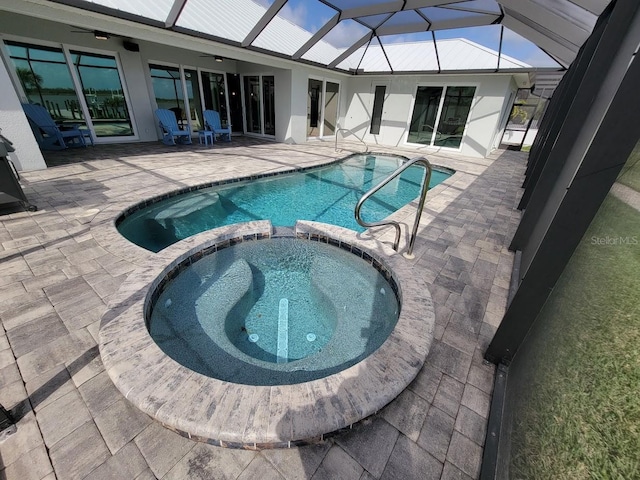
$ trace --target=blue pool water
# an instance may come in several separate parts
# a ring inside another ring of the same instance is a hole
[[[399,304],[394,291],[385,278],[368,262],[335,246],[317,242],[287,238],[243,242],[210,254],[182,269],[175,278],[167,281],[153,306],[147,323],[151,336],[165,353],[183,365],[199,373],[222,380],[255,385],[291,384],[323,377],[357,363],[378,348],[386,339],[397,323]]]
[[[226,225],[255,220],[270,220],[274,226],[293,226],[297,220],[312,220],[345,227],[357,231],[365,230],[354,220],[354,210],[357,202],[363,194],[399,167],[406,158],[395,156],[357,154],[333,165],[296,173],[279,175],[245,182],[207,188],[179,195],[154,203],[127,216],[118,225],[119,232],[132,242],[155,253],[180,240],[204,231]],[[425,170],[417,166],[408,169],[369,199],[362,208],[361,215],[364,221],[380,221],[418,196]],[[449,177],[452,173],[433,169],[430,185],[430,189]]]

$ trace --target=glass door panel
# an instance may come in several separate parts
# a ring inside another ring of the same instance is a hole
[[[184,71],[187,96],[187,108],[189,108],[191,125],[192,125],[192,130],[199,130],[203,129],[202,103],[200,99],[200,93],[198,85],[198,76],[196,71],[185,69]]]
[[[201,74],[201,78],[203,89],[204,102],[205,109],[218,111],[220,115],[222,126],[226,126],[228,117],[226,104],[224,75],[216,73],[202,71]]]
[[[174,112],[178,121],[182,121],[184,117],[183,111],[184,103],[184,96],[180,78],[180,73],[178,67],[172,67],[156,65],[150,65],[150,71],[153,89],[157,107],[160,109],[168,109]]]
[[[229,106],[232,130],[234,132],[243,133],[244,117],[241,90],[240,74],[227,74],[229,98]]]
[[[275,83],[274,76],[262,76],[263,87],[264,109],[264,135],[275,135],[275,97],[274,93],[275,87]]]
[[[453,148],[457,148],[460,146],[465,127],[470,111],[475,92],[475,87],[447,87],[434,145]]]
[[[20,43],[5,41],[6,46],[15,69],[16,75],[21,84],[29,103],[41,105],[46,108],[56,122],[62,125],[66,123],[86,127],[83,112],[79,102],[69,68],[62,50],[58,48],[43,47]]]
[[[432,140],[441,97],[443,91],[443,87],[437,87],[419,86],[417,90],[414,108],[410,125],[407,141],[411,143],[416,143],[430,145]]]
[[[77,51],[71,51],[72,62],[75,66],[92,122],[96,137],[132,136],[134,133],[122,84],[115,57]]]
[[[253,133],[261,134],[261,97],[259,76],[244,76],[244,91],[246,120],[246,132]]]
[[[308,94],[307,117],[307,137],[316,137],[320,136],[320,122],[322,111],[322,87],[323,83],[321,80],[309,79],[308,84]]]
[[[324,108],[325,106],[324,115],[324,123],[323,121],[324,128],[322,134],[324,136],[335,135],[338,113],[339,84],[330,82],[326,82]]]

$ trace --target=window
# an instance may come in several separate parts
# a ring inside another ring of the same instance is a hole
[[[381,118],[382,116],[384,99],[386,91],[386,86],[382,85],[383,86],[376,86],[375,88],[374,103],[373,107],[371,124],[370,129],[370,134],[380,134]]]
[[[150,65],[151,80],[157,107],[160,109],[165,109],[172,110],[176,115],[176,117],[179,122],[183,120],[184,104],[184,95],[180,78],[180,70],[176,67]]]
[[[7,50],[15,68],[16,76],[28,102],[45,107],[55,121],[60,125],[69,124],[78,125],[90,129],[96,137],[115,137],[135,135],[116,57],[112,55],[67,50],[63,47],[48,47],[17,42],[6,41]]]
[[[418,86],[407,142],[451,148],[459,148],[475,94],[475,87],[446,87]]]
[[[29,103],[41,105],[46,108],[56,122],[61,123],[67,122],[85,126],[84,115],[76,93],[72,77],[63,52],[61,48],[55,48],[43,47],[7,41],[6,45],[18,79]]]
[[[339,104],[339,91],[340,87],[338,83],[310,78],[308,82],[307,121],[307,137],[318,137],[334,135],[336,131],[337,127]]]
[[[115,57],[77,51],[70,51],[71,57],[76,69],[90,117],[97,137],[132,136],[134,133]]]

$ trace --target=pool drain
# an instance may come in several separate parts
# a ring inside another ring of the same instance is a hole
[[[256,343],[259,339],[259,335],[254,333],[253,333],[248,336],[248,340],[253,343]]]
[[[311,333],[310,333],[306,335],[306,337],[307,341],[312,342],[314,342],[316,339],[317,338],[315,334]]]

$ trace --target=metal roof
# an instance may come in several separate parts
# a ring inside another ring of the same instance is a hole
[[[535,44],[548,56],[548,66],[563,70],[573,61],[579,49],[590,34],[598,17],[611,0],[285,0],[131,0],[54,0],[49,3],[59,3],[205,38],[294,60],[316,64],[328,68],[358,72],[451,71],[498,70],[537,67],[504,54],[505,43],[514,34]],[[453,42],[438,34],[454,29],[463,37],[465,32],[478,27],[490,31],[499,39],[493,49],[468,40]],[[303,21],[301,12],[308,15]]]

